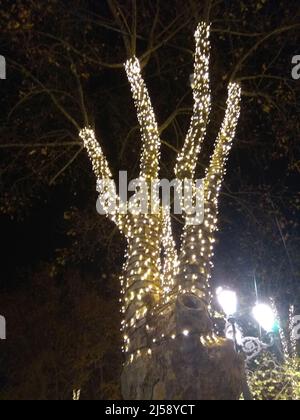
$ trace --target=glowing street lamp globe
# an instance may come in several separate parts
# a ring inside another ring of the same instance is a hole
[[[274,328],[276,322],[276,318],[274,312],[270,306],[266,304],[257,304],[253,309],[253,315],[255,319],[264,330],[268,333],[272,332]]]
[[[237,300],[237,296],[236,292],[230,290],[224,289],[221,287],[217,289],[216,293],[218,301],[220,305],[227,317],[229,317],[233,315],[237,312],[237,304],[238,304]]]

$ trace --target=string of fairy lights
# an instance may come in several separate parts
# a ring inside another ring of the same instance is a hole
[[[194,332],[186,329],[180,332],[167,329],[158,335],[157,330],[153,324],[153,319],[168,317],[171,308],[179,294],[192,294],[207,302],[208,310],[210,310],[209,282],[211,277],[212,261],[215,240],[214,236],[217,229],[218,201],[226,163],[235,133],[240,111],[241,88],[235,83],[231,83],[228,88],[227,107],[224,120],[216,142],[216,146],[205,178],[203,195],[205,201],[204,224],[189,225],[186,212],[181,251],[179,257],[173,235],[170,209],[161,208],[160,202],[156,203],[159,209],[158,213],[142,214],[138,211],[124,217],[116,212],[111,218],[127,237],[127,247],[121,280],[122,323],[121,328],[124,338],[123,350],[127,355],[126,359],[129,364],[143,355],[151,356],[154,347],[164,341],[194,335]],[[210,46],[210,26],[203,22],[198,25],[195,35],[196,45],[193,88],[194,106],[190,126],[182,150],[178,155],[175,172],[179,180],[194,179],[201,146],[205,137],[211,109],[211,98],[209,76]],[[126,62],[125,67],[135,105],[142,138],[142,147],[140,167],[140,180],[146,180],[148,187],[148,203],[157,197],[151,197],[151,182],[159,178],[159,168],[161,143],[158,126],[147,88],[141,73],[141,67],[138,58],[134,57]],[[106,179],[113,181],[112,174],[102,150],[96,139],[95,131],[90,128],[86,128],[79,132],[91,160],[97,180]],[[214,345],[221,339],[213,333],[198,335],[202,346]],[[108,208],[110,203],[109,194],[115,193],[115,183],[112,191],[106,190],[102,200]],[[197,192],[193,187],[188,198],[194,199]]]
[[[132,92],[135,105],[142,138],[142,148],[141,159],[140,178],[151,182],[151,180],[158,179],[161,143],[158,126],[147,88],[141,74],[141,67],[139,61],[135,56],[125,63],[125,68]]]
[[[189,130],[182,149],[177,158],[177,162],[175,168],[175,175],[180,179],[194,179],[195,172],[202,143],[205,137],[211,108],[211,96],[209,78],[210,44],[210,26],[204,22],[200,22],[195,33],[196,46],[194,70],[193,91],[194,104],[193,113]]]
[[[291,305],[289,309],[289,332],[290,338],[291,352],[291,356],[294,358],[296,358],[298,353],[297,350],[297,342],[294,332],[293,334],[294,323],[295,309],[294,305]]]
[[[179,268],[179,260],[175,241],[173,235],[171,217],[169,209],[163,209],[163,222],[162,241],[164,252],[164,260],[162,280],[162,284],[163,298],[166,304],[169,302],[171,293],[175,286],[175,280],[177,276]]]
[[[209,306],[212,298],[210,290],[210,282],[213,265],[215,234],[217,230],[218,217],[218,201],[223,178],[226,172],[226,164],[235,134],[240,112],[241,88],[237,83],[230,83],[228,87],[228,95],[226,111],[223,123],[217,138],[215,149],[204,181],[204,211],[205,213],[204,222],[201,226],[185,224],[183,232],[179,272],[178,278],[184,292],[188,291],[198,296],[206,301]],[[188,171],[193,177],[195,173],[195,166],[193,162]],[[188,163],[183,162],[183,170],[176,170],[181,173],[187,173],[185,168]],[[201,25],[202,33],[205,31]],[[209,60],[202,60],[205,63]],[[208,120],[207,115],[206,125]]]
[[[160,283],[161,270],[160,247],[160,239],[161,228],[159,223],[152,217],[146,215],[145,217],[136,217],[133,221],[131,239],[128,240],[128,244],[126,256],[126,263],[124,269],[125,274],[122,279],[121,283],[123,299],[123,304],[122,311],[126,320],[122,325],[122,330],[124,333],[125,347],[128,346],[129,336],[134,333],[140,324],[144,323],[150,307],[154,306],[159,301],[161,292]]]
[[[98,183],[104,183],[103,192],[99,196],[103,209],[106,210],[106,215],[116,224],[120,231],[127,235],[127,226],[129,223],[129,216],[122,214],[118,211],[120,200],[117,194],[114,180],[106,158],[98,141],[97,141],[95,132],[91,127],[86,127],[80,131],[79,136],[82,140],[85,148],[92,163],[93,170],[97,181],[97,191],[98,189]],[[110,211],[113,207],[115,211]]]
[[[149,214],[145,215],[135,214],[129,228],[130,232],[126,256],[125,275],[122,280],[123,307],[122,311],[125,317],[122,327],[125,345],[124,351],[129,353],[131,340],[134,347],[142,345],[136,342],[135,333],[141,325],[145,324],[149,309],[159,302],[161,295],[161,275],[162,271],[161,254],[161,244],[162,216],[160,212],[156,214]],[[149,93],[141,73],[141,67],[138,59],[134,57],[126,62],[125,67],[135,105],[142,138],[142,147],[139,179],[146,180],[148,187],[148,204],[157,198],[151,196],[151,190],[150,186],[152,181],[158,179],[159,171],[161,141],[157,124]]]
[[[181,334],[177,335],[174,334],[170,336],[163,335],[160,339],[154,339],[150,347],[145,346],[133,351],[129,354],[125,364],[131,364],[140,359],[141,358],[151,358],[154,352],[156,347],[158,347],[163,343],[169,342],[180,338],[195,337],[204,348],[219,346],[226,341],[214,333],[207,335],[196,335],[192,334],[187,330],[183,330]]]
[[[294,305],[290,305],[289,310],[288,317],[288,321],[286,331],[283,327],[283,324],[281,319],[279,313],[277,306],[274,299],[270,298],[271,305],[274,315],[274,319],[277,320],[280,339],[281,344],[285,361],[296,359],[298,354],[297,349],[297,341],[295,336],[293,333],[295,310]]]

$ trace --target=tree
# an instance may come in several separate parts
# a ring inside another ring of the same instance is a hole
[[[170,213],[170,208],[161,208],[143,215],[141,211],[123,214],[119,197],[116,212],[110,213],[108,202],[117,193],[109,166],[92,128],[88,127],[79,132],[91,160],[98,183],[108,181],[113,185],[112,192],[104,188],[100,193],[100,200],[107,214],[127,238],[126,260],[121,278],[124,321],[122,325],[126,358],[122,381],[123,394],[126,399],[237,399],[241,393],[242,365],[231,344],[215,335],[212,319],[213,311],[211,304],[212,297],[209,289],[218,212],[218,202],[227,160],[234,138],[240,112],[241,87],[236,83],[230,81],[225,116],[204,181],[204,223],[191,222],[188,209],[184,208],[184,226],[180,254],[178,255],[173,236]],[[193,84],[194,108],[190,126],[182,149],[177,158],[175,173],[179,180],[195,180],[195,173],[201,147],[205,136],[211,108],[211,100],[209,78],[210,26],[202,21],[195,32],[196,46],[194,79]],[[148,207],[154,199],[151,183],[158,179],[161,142],[158,127],[148,91],[141,74],[141,67],[138,59],[134,57],[125,64],[134,99],[143,143],[139,179],[145,181]],[[197,193],[195,188],[192,193],[194,201]]]
[[[63,272],[76,265],[86,273],[87,267],[95,271],[99,293],[103,294],[104,282],[99,282],[102,273],[112,274],[120,271],[124,244],[117,229],[94,211],[93,180],[81,142],[78,138],[78,126],[83,127],[85,114],[94,121],[113,174],[117,167],[130,168],[132,177],[136,177],[138,162],[138,128],[133,113],[128,112],[129,94],[123,75],[123,62],[134,54],[139,55],[160,121],[162,144],[161,176],[170,178],[191,112],[191,90],[187,85],[193,58],[192,34],[197,23],[209,10],[203,10],[210,3],[210,19],[213,23],[212,79],[222,83],[214,83],[214,116],[207,132],[216,134],[224,111],[224,86],[233,72],[243,84],[243,110],[239,124],[238,141],[231,155],[232,169],[228,173],[221,192],[219,232],[216,238],[216,265],[211,283],[214,288],[221,280],[243,291],[247,297],[253,293],[253,272],[255,268],[260,294],[298,305],[299,239],[297,217],[299,210],[298,184],[295,178],[299,173],[299,104],[298,97],[300,84],[291,78],[291,58],[298,51],[299,3],[280,0],[276,2],[233,0],[229,2],[187,0],[162,1],[108,0],[104,1],[84,0],[35,2],[20,0],[16,3],[1,0],[0,16],[2,32],[0,48],[8,63],[8,78],[1,86],[0,170],[1,174],[0,219],[4,243],[1,287],[14,294],[13,286],[25,283],[29,291],[35,288],[31,274],[24,276],[24,269],[34,271],[40,259],[55,260]],[[201,177],[210,154],[209,143],[203,145],[201,162],[197,171]],[[183,221],[173,217],[173,230],[176,240]],[[35,235],[39,230],[48,239],[58,230],[61,234],[48,243]],[[101,393],[89,393],[84,385],[83,393],[101,398]],[[40,244],[48,251],[40,257]],[[118,311],[116,298],[110,311]],[[119,293],[118,282],[114,282],[115,296]],[[39,394],[32,389],[31,398],[39,398]],[[23,375],[31,376],[30,367]],[[37,226],[36,218],[43,219]]]
[[[283,322],[283,318],[278,314],[280,313],[274,300],[271,303],[278,323],[278,329],[282,351],[278,352],[278,348],[272,352],[267,350],[259,354],[253,361],[248,373],[249,383],[253,397],[257,400],[300,400],[300,384],[299,357],[297,349],[297,341],[293,331],[294,323],[295,310],[294,306],[290,306],[289,311],[289,317],[287,322]]]

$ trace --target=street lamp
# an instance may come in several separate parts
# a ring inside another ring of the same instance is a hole
[[[252,360],[259,355],[262,351],[272,347],[276,344],[276,339],[274,333],[274,328],[276,320],[276,317],[273,310],[269,305],[260,303],[255,305],[252,311],[253,316],[260,326],[267,334],[269,342],[264,342],[260,339],[255,337],[244,337],[237,323],[237,315],[238,301],[236,292],[220,287],[216,291],[217,299],[226,317],[225,337],[233,341],[236,351],[242,350],[246,358],[246,365],[247,369]],[[253,399],[246,380],[246,377],[243,384],[243,392],[246,399]]]
[[[234,342],[236,350],[240,346],[246,356],[247,363],[249,362],[257,356],[261,351],[271,347],[275,344],[274,329],[276,318],[274,311],[268,304],[260,303],[255,305],[252,311],[253,316],[260,326],[267,334],[269,340],[268,344],[255,337],[243,337],[241,329],[237,326],[237,313],[238,301],[236,292],[222,287],[219,287],[216,291],[216,295],[219,303],[226,316],[226,321],[225,336]]]
[[[276,322],[275,315],[273,310],[269,305],[265,304],[257,304],[253,309],[252,314],[253,312],[254,319],[258,322],[259,326],[267,332],[265,333],[272,333],[274,329],[275,323]]]
[[[227,324],[225,330],[226,339],[227,338],[233,341],[235,346],[236,352],[238,348],[238,341],[242,342],[241,341],[242,337],[241,331],[237,329],[236,325],[236,321],[234,317],[237,311],[238,302],[237,299],[237,295],[234,291],[220,287],[216,291],[217,298],[219,303],[227,318]]]
[[[237,327],[235,316],[237,312],[238,303],[237,296],[236,292],[226,289],[219,287],[216,292],[217,298],[220,305],[226,315],[225,337],[234,342],[234,347],[236,352],[238,352],[239,346],[243,348],[243,340],[242,331]],[[243,393],[245,400],[254,400],[250,390],[248,385],[246,375],[242,381]]]
[[[236,292],[226,289],[219,287],[216,292],[218,300],[219,303],[227,317],[230,317],[237,313],[237,296]]]

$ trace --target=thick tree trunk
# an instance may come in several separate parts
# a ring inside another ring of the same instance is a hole
[[[231,343],[214,336],[212,322],[209,315],[211,298],[210,283],[212,263],[218,212],[218,201],[226,163],[235,133],[240,111],[241,88],[235,83],[229,83],[227,105],[224,120],[218,135],[214,152],[204,180],[204,221],[195,221],[190,225],[188,206],[183,199],[185,223],[179,259],[173,235],[171,219],[165,215],[165,209],[160,208],[160,199],[152,195],[151,183],[159,178],[159,168],[161,141],[158,127],[148,90],[141,74],[141,66],[137,58],[133,56],[125,65],[135,104],[141,132],[143,147],[141,158],[140,180],[148,189],[142,198],[136,197],[134,205],[146,198],[148,206],[154,202],[158,207],[157,211],[145,212],[133,206],[129,214],[123,215],[123,204],[116,215],[109,212],[109,205],[104,204],[107,214],[127,237],[128,246],[123,274],[121,278],[123,301],[122,312],[124,316],[122,323],[126,360],[122,380],[123,395],[125,399],[139,400],[166,399],[172,400],[189,399],[237,399],[241,393],[244,374],[243,363],[235,352]],[[182,150],[178,155],[175,171],[177,179],[195,181],[197,164],[202,143],[205,137],[211,106],[211,98],[209,81],[210,25],[201,21],[195,33],[196,46],[193,91],[194,100],[193,117]],[[114,183],[109,201],[116,202],[115,185],[106,159],[92,129],[85,128],[80,135],[92,161],[95,174],[101,185],[103,179]],[[106,191],[100,188],[100,198],[106,203]],[[195,189],[184,197],[194,201]],[[117,203],[121,204],[121,200],[117,196]]]
[[[242,391],[242,379],[244,375],[243,361],[234,350],[233,343],[216,337],[211,334],[211,322],[202,301],[194,296],[190,295],[180,295],[173,307],[168,307],[168,315],[164,312],[156,324],[155,337],[164,337],[151,346],[151,350],[145,346],[145,351],[141,351],[129,360],[124,367],[122,378],[122,392],[125,400],[238,400]],[[153,331],[147,340],[152,341]]]

